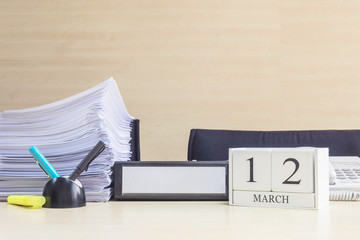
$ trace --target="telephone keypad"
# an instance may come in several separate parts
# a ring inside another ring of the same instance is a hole
[[[356,163],[341,163],[341,168],[339,167],[337,163],[333,163],[333,166],[336,174],[336,178],[342,183],[359,183],[360,181],[360,164]],[[346,164],[346,166],[343,165]]]

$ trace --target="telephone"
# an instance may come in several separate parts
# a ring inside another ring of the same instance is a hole
[[[350,157],[346,156],[342,156],[340,157],[329,157],[329,180],[330,200],[338,201],[347,200],[360,200],[360,158],[353,156]]]

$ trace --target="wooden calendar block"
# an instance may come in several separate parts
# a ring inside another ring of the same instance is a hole
[[[242,149],[244,150],[234,152],[233,157],[233,168],[238,174],[233,175],[233,185],[234,189],[243,190],[269,191],[270,191],[271,187],[271,182],[270,171],[271,165],[270,163],[271,151],[266,149],[258,150],[250,150]]]
[[[275,192],[287,192],[310,193],[314,193],[314,149],[306,149],[308,150],[298,148],[300,149],[286,150],[276,149],[272,151],[271,160],[272,181],[272,185],[271,189]]]
[[[233,195],[235,200],[234,204],[248,206],[255,206],[274,207],[278,207],[289,208],[293,207],[310,208],[315,208],[314,193],[309,194],[299,193],[277,192],[262,192],[240,191],[234,191]]]
[[[329,204],[328,166],[329,168],[328,152],[328,148],[240,148],[229,150],[229,205],[293,208],[304,208],[317,209]]]

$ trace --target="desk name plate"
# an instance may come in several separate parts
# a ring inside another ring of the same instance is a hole
[[[329,160],[327,148],[318,148],[301,147],[297,148],[233,148],[229,150],[229,205],[288,208],[301,208],[318,209],[329,204],[329,181],[328,177]]]

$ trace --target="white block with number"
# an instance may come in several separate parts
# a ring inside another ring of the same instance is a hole
[[[288,150],[275,149],[272,151],[271,158],[272,185],[271,189],[275,192],[283,192],[306,193],[314,193],[314,149],[300,149]]]
[[[272,151],[264,149],[260,150],[247,150],[246,148],[239,151],[233,152],[233,168],[238,174],[233,175],[233,189],[244,190],[269,191],[271,190],[271,178],[270,174],[271,166],[270,162],[271,152]]]
[[[318,209],[329,204],[328,167],[329,167],[328,152],[328,148],[305,148],[238,148],[229,150],[229,205],[290,208],[303,208]],[[250,173],[254,181],[261,180],[259,185],[252,185],[250,180],[251,178]],[[250,164],[251,160],[253,163],[252,170]],[[270,182],[270,187],[265,182]],[[266,154],[270,152],[270,157]],[[268,181],[263,180],[270,178]],[[260,190],[262,188],[267,190]]]

